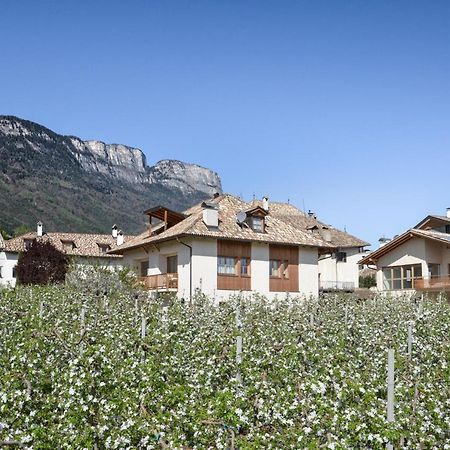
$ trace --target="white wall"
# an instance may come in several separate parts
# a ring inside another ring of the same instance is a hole
[[[365,253],[359,253],[359,247],[353,247],[351,248],[344,248],[340,249],[347,254],[347,258],[346,262],[337,262],[335,254],[321,259],[318,264],[319,268],[320,280],[324,282],[352,282],[356,288],[359,287],[359,268],[358,261],[362,259]]]
[[[0,264],[2,275],[0,279],[0,286],[8,286],[15,287],[16,283],[16,278],[13,278],[13,269],[17,264],[19,253],[0,252]],[[97,266],[104,268],[118,269],[123,266],[123,262],[122,258],[94,258],[84,257],[70,256],[70,261],[80,267],[88,265]]]
[[[0,286],[9,287],[7,286],[14,287],[16,283],[16,279],[13,276],[13,269],[16,265],[18,260],[18,253],[0,252],[0,261],[1,273],[2,277],[0,279]]]
[[[448,270],[450,262],[450,251],[445,244],[441,244],[418,237],[414,237],[405,243],[394,249],[379,259],[377,263],[377,286],[378,290],[385,290],[384,283],[384,277],[381,268],[404,265],[417,264],[422,264],[422,277],[428,278],[428,263],[440,264],[440,276],[450,276]]]
[[[144,261],[149,258],[149,254],[142,249],[134,249],[136,250],[127,251],[124,255],[122,261],[123,261],[123,265],[133,269],[138,276],[140,272],[140,261]]]
[[[308,297],[311,296],[317,297],[318,295],[318,249],[313,247],[300,247],[299,252],[299,288],[300,294]]]
[[[212,297],[216,295],[217,287],[217,241],[212,239],[199,239],[191,241],[193,252],[192,263],[193,267],[192,271],[193,283],[193,295],[196,289],[200,289],[205,294]]]
[[[376,277],[377,281],[377,288],[380,292],[386,290],[384,284],[384,276],[381,268],[395,266],[415,264],[422,264],[422,273],[424,277],[428,272],[428,266],[426,260],[425,240],[420,238],[413,238],[397,247],[379,259],[377,263],[377,273]]]
[[[74,263],[75,265],[80,266],[84,266],[88,265],[95,266],[103,268],[115,269],[119,269],[123,267],[123,262],[122,258],[106,258],[84,257],[70,256],[70,261]]]
[[[261,243],[252,243],[251,248],[251,290],[262,294],[269,293],[269,280],[270,282],[269,273],[270,270],[269,265],[269,245]]]

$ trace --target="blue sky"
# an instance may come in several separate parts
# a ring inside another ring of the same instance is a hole
[[[57,132],[139,147],[144,151],[150,164],[169,157],[210,167],[220,173],[225,191],[248,197],[265,195],[315,211],[321,219],[376,244],[381,235],[391,236],[407,229],[429,213],[443,214],[450,203],[449,184],[450,148],[450,1],[243,1],[27,1],[3,0],[1,10],[0,113],[12,114],[43,124]]]

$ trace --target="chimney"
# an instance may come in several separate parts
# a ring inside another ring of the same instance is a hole
[[[387,238],[383,236],[379,240],[379,245],[380,249],[382,247],[391,241],[391,239],[389,238]]]
[[[447,207],[446,212],[446,217],[449,218],[450,218],[450,207]]]
[[[121,246],[124,242],[124,236],[122,230],[117,231],[116,229],[116,240],[117,246]]]
[[[262,206],[264,210],[269,211],[269,198],[266,196],[264,196],[262,200]]]
[[[112,227],[112,232],[111,230],[112,236],[113,238],[117,238],[118,234],[118,228],[116,224],[115,223]]]
[[[42,237],[43,235],[43,224],[40,220],[38,223],[37,221],[37,237]]]
[[[324,226],[321,230],[321,234],[323,239],[327,242],[331,242],[331,232],[328,228],[324,228]]]
[[[315,214],[315,213],[310,210],[308,212],[308,216],[311,218],[315,219],[317,218]]]
[[[215,204],[207,202],[203,202],[205,203],[202,203],[203,211],[203,221],[207,227],[213,227],[217,228],[219,223],[218,214],[218,206]]]

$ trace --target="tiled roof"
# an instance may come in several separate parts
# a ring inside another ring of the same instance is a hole
[[[427,217],[417,224],[414,228],[417,229],[421,229],[428,225],[431,223],[437,224],[435,223],[437,222],[443,225],[444,224],[450,224],[450,218],[446,216],[434,215],[428,215]]]
[[[429,238],[448,243],[450,242],[450,234],[431,230],[423,230],[415,229],[413,230],[412,230],[414,234],[418,235],[422,235]]]
[[[274,202],[270,204],[270,213],[291,225],[302,230],[309,230],[315,227],[321,232],[323,230],[328,230],[330,235],[330,239],[329,243],[336,247],[342,248],[357,247],[362,247],[370,245],[369,243],[358,238],[348,233],[335,228],[317,220],[317,219],[306,214],[291,204]]]
[[[414,237],[421,237],[442,243],[446,244],[450,243],[450,234],[429,230],[414,229],[406,230],[406,232],[396,237],[385,245],[372,252],[365,257],[359,261],[359,264],[371,264],[377,261],[381,257],[388,253],[395,248]]]
[[[184,236],[195,236],[272,243],[310,246],[324,248],[334,248],[338,246],[363,246],[369,244],[331,227],[332,242],[326,242],[320,234],[314,234],[306,228],[313,220],[292,205],[283,203],[270,203],[269,212],[265,219],[265,233],[254,232],[247,224],[239,225],[236,220],[237,213],[262,205],[262,203],[255,201],[249,203],[231,195],[223,194],[209,201],[218,206],[219,224],[217,229],[207,227],[203,221],[203,209],[200,203],[183,212],[188,217],[160,234],[151,235],[146,231],[132,239],[119,248],[110,251],[114,253],[121,253],[125,250],[139,247]]]
[[[101,246],[108,246],[112,250],[117,248],[116,239],[112,235],[100,234],[68,233],[48,232],[38,239],[49,240],[56,248],[70,256],[100,257],[109,258],[121,257],[121,255],[113,255],[102,252]],[[30,232],[23,235],[4,241],[3,247],[5,252],[17,253],[25,250],[25,241],[37,239],[37,232]],[[124,245],[134,236],[124,236]],[[63,242],[65,242],[69,245],[64,246]],[[72,247],[69,243],[73,243],[73,249]]]

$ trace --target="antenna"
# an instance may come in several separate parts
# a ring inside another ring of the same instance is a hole
[[[239,211],[241,212],[237,213],[236,218],[237,222],[240,224],[244,223],[247,217],[247,214],[243,211]]]
[[[303,212],[306,213],[306,210],[304,198],[302,199],[303,207]]]

